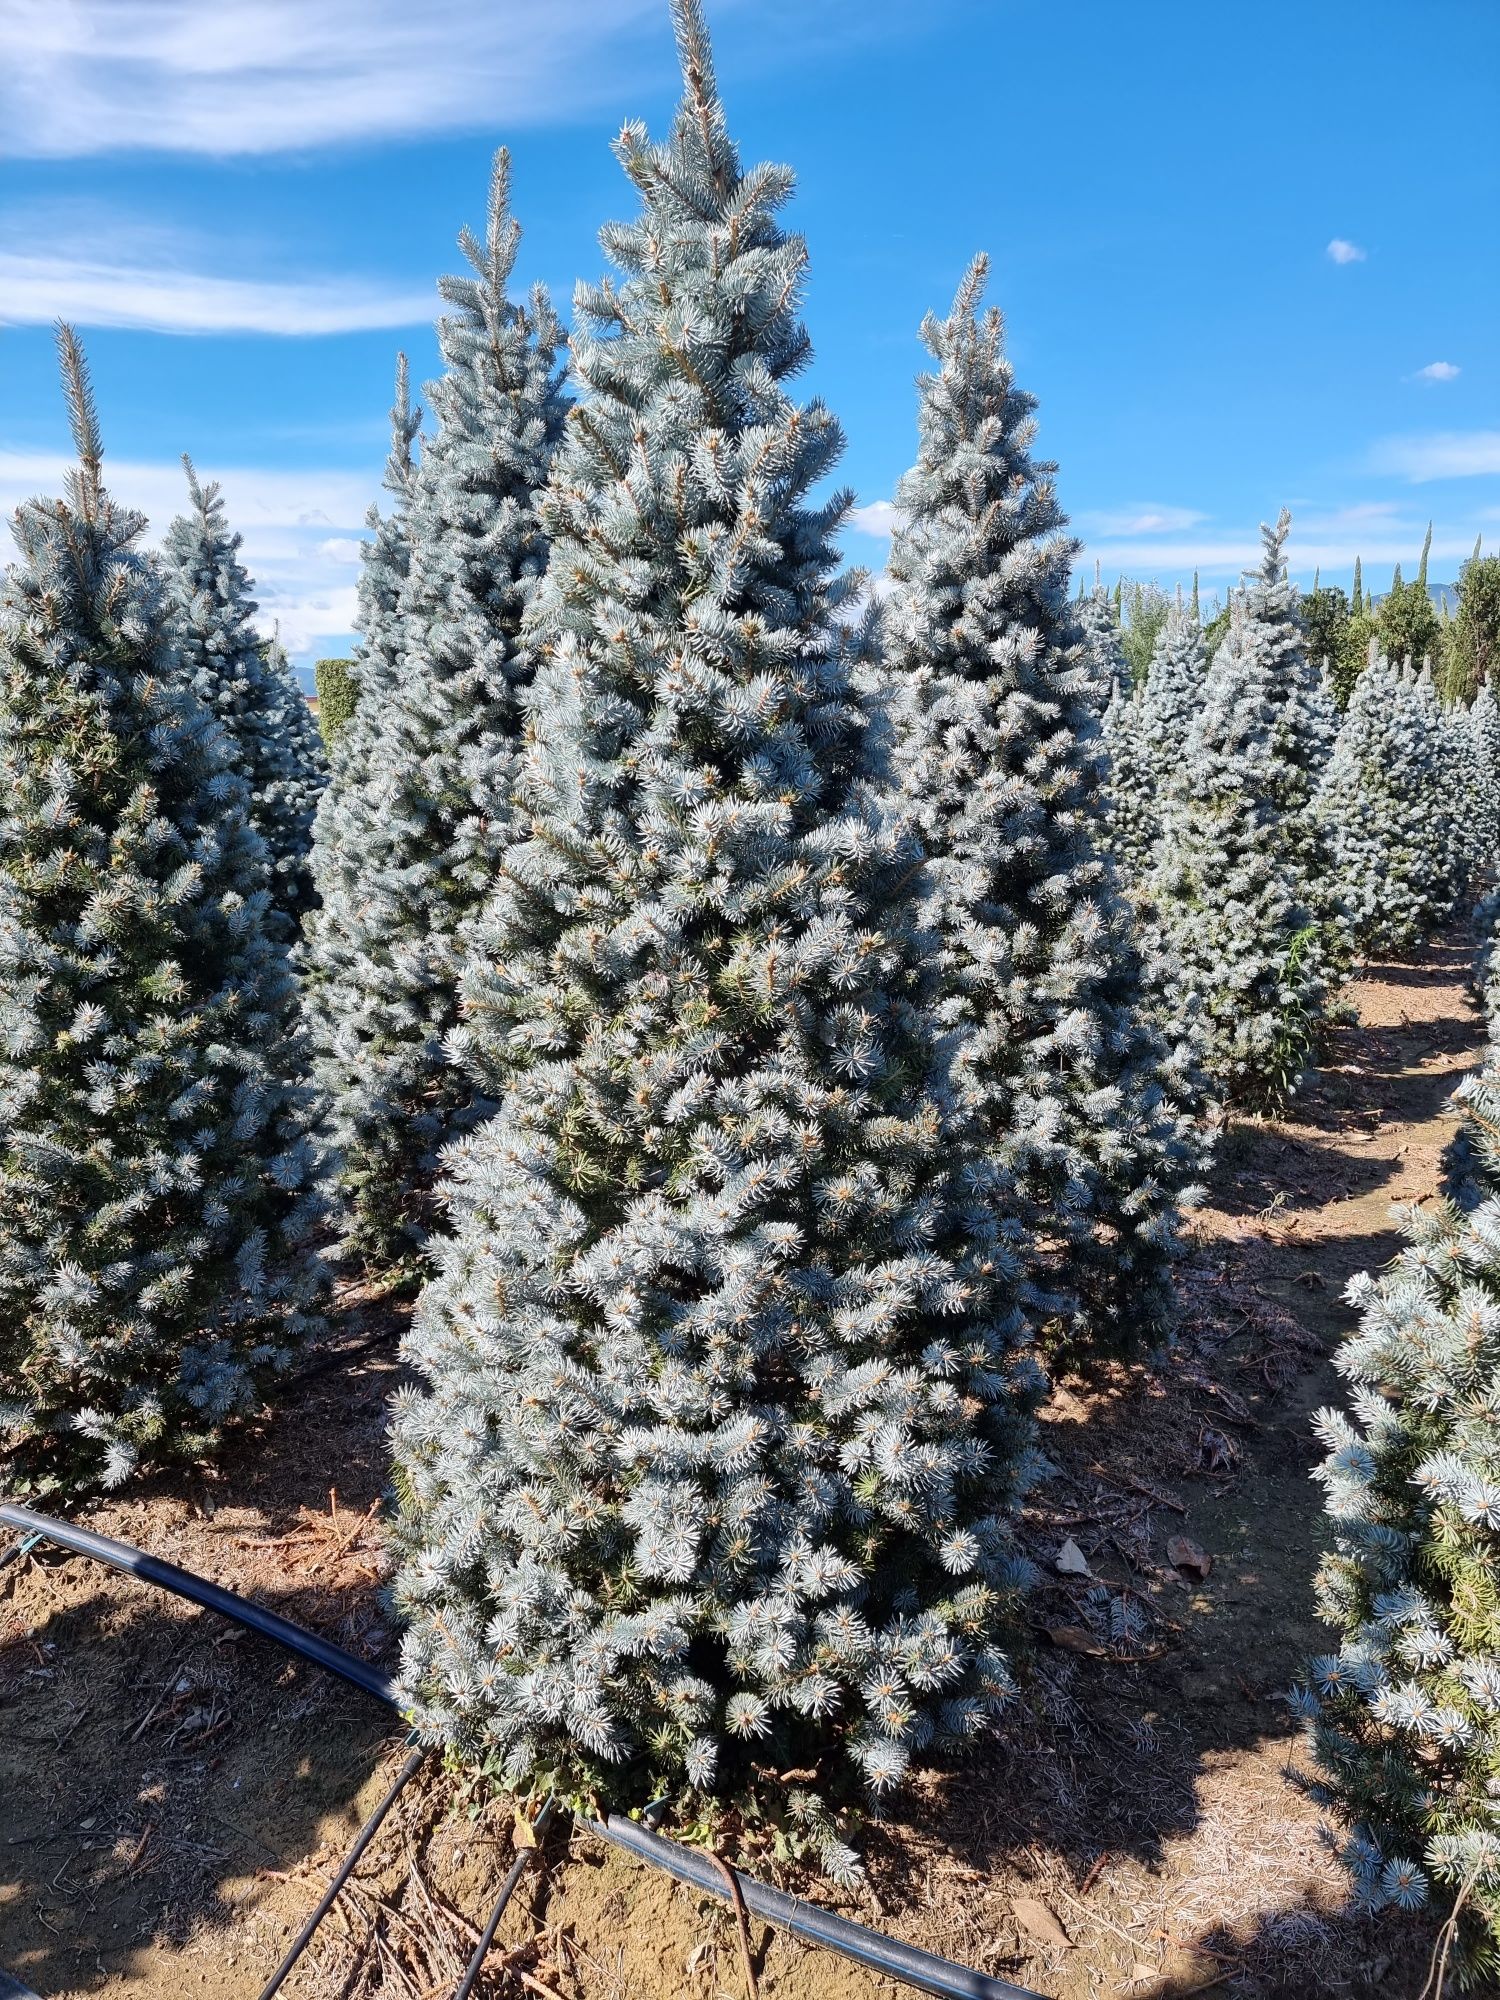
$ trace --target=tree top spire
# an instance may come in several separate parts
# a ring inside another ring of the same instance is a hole
[[[1285,547],[1292,521],[1290,511],[1283,506],[1274,527],[1262,523],[1260,531],[1263,543],[1263,555],[1259,573],[1261,580],[1272,585],[1281,579],[1286,568]]]
[[[511,154],[508,147],[502,145],[494,155],[489,189],[485,244],[481,245],[466,225],[460,232],[458,243],[481,281],[498,295],[503,293],[511,277],[521,237],[521,230],[510,209]],[[404,368],[405,356],[399,358]]]
[[[58,320],[55,332],[62,381],[71,430],[82,473],[80,484],[81,511],[86,518],[93,518],[102,489],[102,464],[103,450],[96,406],[86,359],[75,329],[67,322]]]
[[[671,0],[673,26],[685,91],[679,121],[695,134],[717,193],[724,195],[734,180],[738,169],[733,146],[729,138],[714,69],[711,43],[701,0]]]

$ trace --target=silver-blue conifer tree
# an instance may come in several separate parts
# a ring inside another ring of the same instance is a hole
[[[263,640],[252,624],[257,610],[249,577],[239,557],[242,537],[230,530],[219,485],[201,486],[190,460],[185,459],[191,511],[173,521],[164,540],[162,565],[180,668],[195,695],[222,722],[234,750],[236,766],[250,789],[253,822],[269,853],[274,917],[284,937],[295,938],[313,897],[309,858],[313,819],[328,771],[320,736],[278,640]]]
[[[1440,736],[1411,678],[1392,666],[1371,644],[1369,664],[1356,680],[1319,793],[1318,806],[1327,823],[1352,945],[1365,957],[1413,952],[1452,912],[1447,760]]]
[[[1116,697],[1127,703],[1133,692],[1132,678],[1123,648],[1115,600],[1103,589],[1097,578],[1094,587],[1073,606],[1081,643],[1077,658],[1081,687],[1096,715],[1102,717]]]
[[[1023,1279],[997,1214],[996,1177],[982,1156],[947,1143],[941,1064],[914,998],[907,853],[861,791],[864,732],[838,618],[850,595],[833,546],[849,496],[811,497],[843,449],[830,412],[789,392],[811,354],[799,313],[807,250],[776,221],[793,183],[784,167],[742,168],[726,130],[698,0],[673,0],[686,94],[667,144],[628,124],[616,145],[641,211],[600,239],[622,276],[578,291],[572,365],[588,396],[574,413],[542,510],[552,554],[526,628],[539,653],[515,837],[474,943],[466,1053],[501,1108],[451,1150],[451,1222],[406,1351],[424,1379],[395,1424],[397,1603],[408,1621],[400,1683],[419,1728],[517,1783],[629,1805],[753,1786],[756,1772],[812,1766],[829,1784],[772,1789],[837,1872],[851,1865],[826,1816],[842,1773],[878,1794],[924,1753],[982,1731],[1013,1690],[1002,1647],[1011,1597],[1028,1575],[1011,1542],[1041,1378],[1024,1353]]]
[[[1283,551],[1291,517],[1284,512],[1275,528],[1264,529],[1264,563],[1233,596],[1230,628],[1215,654],[1189,736],[1180,782],[1167,800],[1158,857],[1146,890],[1153,913],[1153,958],[1161,974],[1168,1025],[1192,1036],[1204,1069],[1227,1100],[1250,1106],[1274,1105],[1295,1087],[1308,1063],[1328,993],[1341,972],[1345,943],[1326,821],[1317,810],[1316,793],[1333,746],[1332,719],[1317,669],[1308,659]]]
[[[1338,1651],[1311,1661],[1295,1701],[1308,1721],[1322,1776],[1316,1791],[1347,1829],[1342,1851],[1362,1907],[1418,1909],[1430,1903],[1456,1916],[1456,1969],[1463,1989],[1491,1993],[1500,1979],[1500,1459],[1500,1050],[1494,1014],[1489,1062],[1456,1093],[1462,1128],[1452,1158],[1452,1195],[1408,1212],[1403,1253],[1385,1274],[1357,1278],[1348,1291],[1360,1321],[1334,1358],[1351,1391],[1350,1409],[1320,1411],[1316,1429],[1329,1454],[1319,1469],[1335,1540],[1317,1575],[1319,1613],[1339,1634]]]
[[[1139,896],[1152,869],[1163,823],[1165,804],[1181,780],[1188,732],[1203,697],[1208,659],[1198,616],[1184,607],[1179,589],[1176,605],[1169,610],[1152,651],[1145,679],[1128,700],[1117,693],[1104,718],[1105,747],[1109,755],[1108,808],[1110,847],[1128,891]]]
[[[184,681],[157,566],[136,547],[144,524],[103,489],[98,425],[80,350],[66,327],[59,341],[79,461],[63,500],[32,500],[15,517],[19,559],[7,572],[0,609],[0,1480],[22,1490],[122,1480],[139,1460],[200,1455],[230,1417],[256,1407],[264,1385],[317,1328],[324,1269],[310,1246],[322,1211],[292,1031],[295,993],[285,948],[272,936],[268,862],[233,742]]]
[[[973,265],[946,320],[929,316],[922,334],[939,365],[921,380],[918,461],[900,483],[885,621],[888,657],[901,702],[895,753],[897,815],[915,830],[927,860],[918,880],[931,947],[932,1004],[944,1032],[956,1038],[964,1103],[1010,1171],[1055,1329],[1080,1345],[1132,1346],[1163,1328],[1171,1317],[1167,1273],[1176,1238],[1177,1201],[1193,1162],[1187,1062],[1169,1052],[1145,1012],[1131,916],[1105,853],[1105,752],[1097,717],[1101,659],[1119,651],[1111,607],[1101,591],[1085,601],[1105,624],[1084,639],[1066,596],[1074,545],[1055,497],[1052,466],[1032,458],[1035,401],[1015,385],[998,312],[979,313],[986,264]]]
[[[508,296],[520,233],[509,209],[509,156],[502,150],[494,163],[486,240],[460,236],[471,274],[441,281],[450,310],[438,324],[445,372],[428,390],[438,425],[404,491],[405,572],[392,618],[379,627],[379,660],[357,661],[361,701],[335,765],[335,780],[318,823],[315,875],[322,904],[305,953],[306,1007],[348,1203],[350,1244],[376,1261],[396,1261],[417,1247],[433,1220],[431,1192],[440,1149],[484,1107],[448,1045],[459,1023],[460,930],[489,888],[508,837],[511,789],[521,730],[518,696],[534,666],[520,623],[546,557],[534,496],[546,479],[568,405],[560,387],[560,330],[540,287],[523,307]]]

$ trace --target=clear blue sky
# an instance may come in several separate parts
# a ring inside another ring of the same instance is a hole
[[[1104,573],[1222,585],[1254,554],[1257,522],[1292,506],[1296,573],[1346,581],[1356,552],[1377,591],[1435,521],[1433,579],[1450,580],[1477,535],[1500,545],[1500,7],[1492,0],[1264,0],[1257,5],[1069,0],[708,0],[724,97],[745,156],[787,159],[800,176],[792,220],[810,239],[814,387],[845,422],[848,478],[874,530],[911,450],[920,316],[947,301],[974,250],[988,249],[1020,380],[1040,398],[1040,449],[1059,462],[1060,497]],[[482,224],[490,150],[511,143],[524,279],[544,279],[566,311],[575,277],[603,269],[593,232],[633,204],[607,142],[628,116],[665,130],[677,90],[664,0],[73,0],[21,0],[0,25],[0,506],[55,484],[66,440],[47,322],[62,312],[86,329],[116,486],[163,526],[180,501],[179,452],[221,478],[273,616],[302,660],[346,649],[362,513],[377,491],[396,347],[409,349],[418,379],[434,369],[435,274],[454,267],[458,226]],[[879,563],[879,534],[854,529],[850,557]]]

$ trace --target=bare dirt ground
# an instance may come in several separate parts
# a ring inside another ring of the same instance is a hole
[[[1431,1195],[1451,1128],[1445,1100],[1481,1052],[1481,1025],[1463,987],[1468,947],[1455,941],[1411,964],[1374,967],[1350,989],[1358,1018],[1336,1031],[1321,1075],[1290,1120],[1235,1125],[1223,1139],[1183,1280],[1184,1335],[1169,1362],[1058,1384],[1045,1423],[1057,1475],[1039,1489],[1026,1528],[1051,1580],[1037,1596],[1026,1708],[1012,1735],[962,1769],[930,1775],[893,1821],[866,1834],[869,1886],[842,1900],[804,1880],[785,1881],[867,1922],[1059,2000],[1330,1995],[1415,2000],[1427,1968],[1423,1929],[1353,1917],[1313,1809],[1291,1781],[1303,1754],[1282,1697],[1302,1657],[1323,1645],[1309,1590],[1322,1530],[1310,1413],[1339,1394],[1327,1355],[1349,1323],[1343,1284],[1397,1249],[1390,1205]],[[45,1996],[254,1997],[404,1754],[378,1705],[211,1617],[96,1567],[39,1552],[0,1569],[0,1964]],[[88,1522],[250,1594],[372,1659],[389,1659],[393,1639],[379,1601],[383,1405],[396,1379],[394,1313],[357,1293],[345,1300],[339,1340],[353,1351],[236,1443],[213,1473],[165,1478],[85,1511]],[[285,1990],[292,2000],[435,2000],[451,1994],[513,1850],[509,1811],[430,1767],[405,1795]],[[732,1923],[718,1907],[577,1832],[555,1836],[507,1915],[479,1993],[559,2000],[738,2000],[745,1990]],[[873,2000],[898,1988],[752,1924],[753,1963],[763,2000]],[[1069,1537],[1089,1574],[1056,1575],[1055,1556]]]

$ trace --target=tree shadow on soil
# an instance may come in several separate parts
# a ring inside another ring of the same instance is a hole
[[[40,1550],[0,1572],[0,1963],[45,1996],[92,1989],[112,1978],[154,1998],[196,1981],[213,1994],[255,1993],[270,1969],[245,1936],[243,1919],[328,1836],[340,1851],[362,1814],[355,1806],[380,1766],[394,1720],[384,1705],[206,1611],[86,1560]],[[88,1524],[226,1583],[369,1660],[390,1654],[371,1510],[384,1483],[383,1409],[395,1372],[388,1354],[362,1358],[295,1391],[274,1421],[247,1427],[214,1468],[146,1482],[127,1499],[87,1509]],[[320,1884],[313,1874],[284,1892],[290,1909],[311,1908]],[[150,1975],[139,1967],[146,1946],[181,1948]]]

